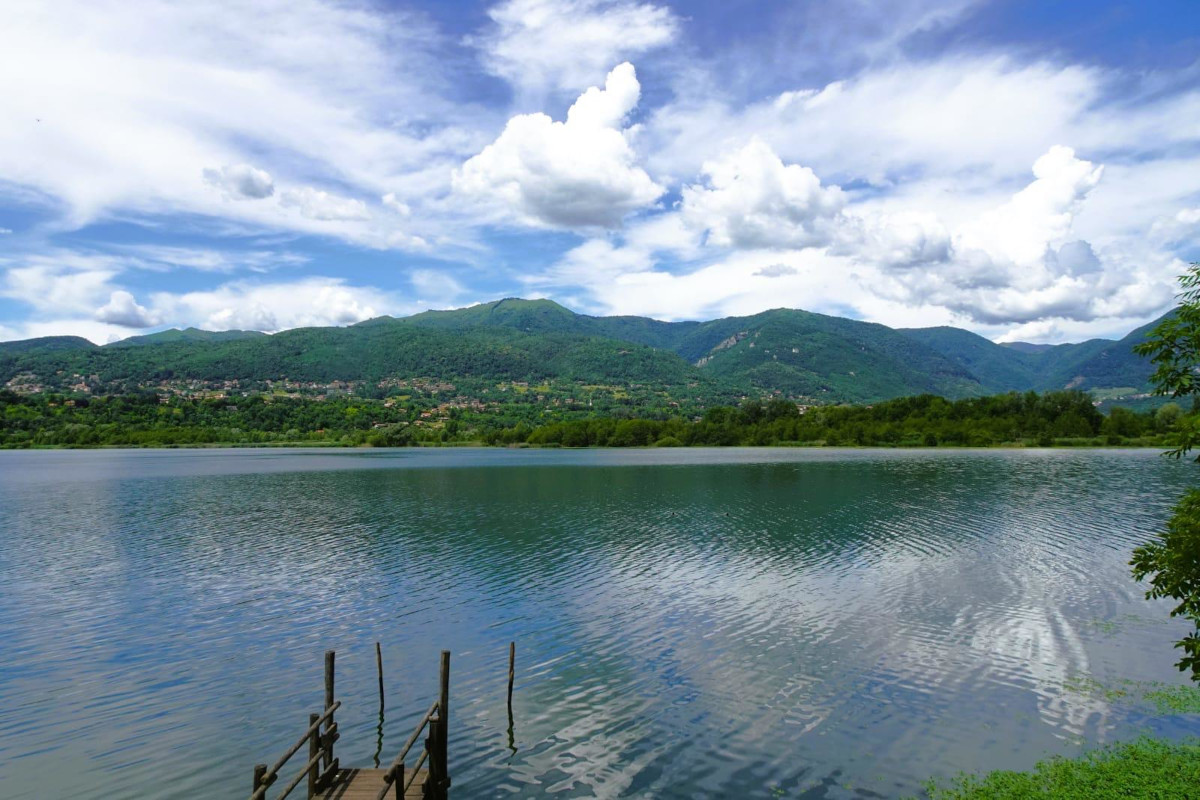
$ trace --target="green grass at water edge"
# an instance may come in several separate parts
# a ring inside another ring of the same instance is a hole
[[[1109,703],[1147,703],[1152,705],[1156,714],[1163,715],[1188,714],[1200,714],[1200,687],[1191,684],[1174,685],[1156,681],[1136,681],[1124,679],[1112,684],[1106,684],[1088,675],[1073,675],[1062,684],[1065,691],[1104,700]]]
[[[962,775],[948,781],[931,780],[925,787],[932,800],[1025,800],[1029,798],[1049,798],[1055,800],[1106,800],[1110,798],[1142,798],[1162,800],[1200,796],[1200,740],[1193,739],[1175,742],[1143,738],[1136,741],[1096,750],[1074,759],[1056,757],[1038,763],[1034,770],[1026,772],[996,771],[982,776]]]

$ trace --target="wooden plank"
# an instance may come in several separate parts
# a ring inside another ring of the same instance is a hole
[[[316,796],[322,800],[375,800],[384,783],[387,769],[346,769],[340,771],[333,785]],[[421,788],[428,774],[426,770],[420,770],[405,796],[406,800],[418,800],[423,797]],[[406,772],[406,781],[410,774]]]

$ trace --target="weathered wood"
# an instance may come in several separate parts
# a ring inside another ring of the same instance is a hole
[[[319,766],[320,753],[318,752],[316,756],[312,758],[280,794],[276,800],[281,800],[289,795],[307,776],[311,776]],[[310,791],[315,791],[310,787]],[[316,795],[314,793],[310,798]]]
[[[320,745],[320,737],[315,734],[309,736],[309,764],[307,768],[308,782],[308,788],[307,797],[312,800],[316,795],[319,774],[318,763],[323,755],[323,749]],[[310,717],[310,729],[319,725],[319,715],[313,713]]]
[[[338,759],[334,759],[332,765],[321,774],[318,779],[318,791],[332,785],[340,772],[340,764]]]
[[[381,651],[381,644],[377,641],[375,646],[376,650],[376,658],[378,679],[379,697],[379,702],[380,712],[382,713],[385,707],[384,681]]]
[[[253,777],[252,793],[255,793],[264,784],[264,780],[267,770],[267,764],[256,764],[254,768]]]
[[[512,715],[512,701],[515,671],[515,642],[510,642],[509,651],[508,685],[507,688],[507,702],[510,719]]]
[[[450,662],[450,650],[443,650],[441,654],[440,687],[438,717],[438,731],[437,742],[439,766],[439,772],[438,779],[434,787],[435,797],[444,798],[450,784],[448,764],[449,700]]]
[[[443,728],[443,724],[440,716],[429,721],[429,735],[425,744],[425,750],[429,755],[429,777],[427,781],[425,797],[440,797],[439,790],[444,785],[445,773],[445,763],[443,758],[441,745]]]
[[[335,650],[328,650],[325,654],[325,709],[327,710],[334,705],[335,685]],[[324,754],[323,765],[327,769],[331,766],[334,760],[333,744],[336,738],[330,736],[327,741],[323,741],[324,747]],[[326,733],[328,734],[333,724],[333,720],[331,716],[326,723]]]
[[[325,654],[325,707],[328,708],[333,705],[334,699],[335,665],[335,650],[328,650]]]
[[[417,761],[412,774],[408,779],[408,782],[404,784],[404,791],[407,796],[418,777],[424,774],[427,778],[428,772],[422,773],[421,769],[427,758],[428,752],[423,750]],[[422,790],[422,785],[418,783],[417,788],[418,792]]]
[[[316,723],[310,723],[309,727],[296,743],[269,769],[263,777],[263,782],[251,796],[251,800],[261,800],[265,795],[267,788],[274,783],[280,770],[295,753],[308,741],[319,734],[320,724],[330,717],[342,705],[338,700],[322,714],[318,718]],[[310,715],[310,719],[315,715]]]
[[[397,797],[392,790],[392,786],[383,787],[384,778],[390,770],[380,769],[343,769],[333,784],[318,794],[319,800],[378,800],[381,787],[387,800]],[[427,777],[427,772],[406,769],[404,776],[407,788],[401,796],[407,800],[415,800],[422,797],[421,788]]]
[[[391,766],[385,770],[341,769],[338,760],[333,757],[333,744],[341,737],[333,714],[342,704],[333,698],[334,676],[334,651],[326,651],[326,707],[323,713],[310,715],[308,728],[298,742],[270,769],[261,764],[254,767],[252,800],[263,800],[268,787],[277,779],[279,771],[307,740],[309,744],[309,761],[278,797],[285,798],[307,777],[307,797],[328,800],[385,800],[389,797],[400,798],[432,797],[444,800],[450,782],[447,764],[449,687],[449,651],[442,651],[439,695],[422,718]],[[429,733],[413,770],[406,769],[404,758],[427,727]],[[377,667],[380,676],[381,716],[383,699],[381,645],[376,643]]]

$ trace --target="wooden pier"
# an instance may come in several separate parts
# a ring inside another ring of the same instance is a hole
[[[273,800],[286,798],[303,783],[308,800],[379,800],[413,798],[445,800],[450,784],[447,756],[449,709],[449,651],[442,651],[439,694],[387,769],[342,768],[334,753],[334,745],[340,737],[334,716],[341,703],[334,698],[335,661],[334,650],[325,653],[325,703],[323,713],[310,715],[308,728],[296,743],[271,767],[261,763],[254,768],[251,800],[265,800],[287,762],[307,745],[308,761]],[[408,762],[408,756],[422,734],[428,731],[422,749],[414,761]]]

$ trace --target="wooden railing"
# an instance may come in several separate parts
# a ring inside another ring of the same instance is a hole
[[[265,764],[256,765],[254,769],[252,794],[249,800],[264,800],[268,790],[278,779],[278,773],[286,764],[307,742],[309,746],[307,763],[275,799],[280,800],[286,797],[307,777],[307,798],[312,798],[335,779],[339,770],[339,761],[334,757],[333,746],[339,737],[337,725],[334,719],[334,713],[342,704],[334,699],[334,677],[335,655],[333,650],[325,653],[325,709],[323,714],[310,714],[308,728],[296,743],[269,770]]]
[[[449,708],[449,683],[450,651],[442,651],[441,658],[439,697],[424,715],[385,773],[384,782],[377,796],[377,800],[386,800],[391,792],[397,800],[403,800],[408,788],[416,778],[422,766],[428,762],[428,775],[424,786],[426,798],[444,798],[450,785],[447,760]],[[406,777],[405,758],[428,725],[429,734],[424,743],[424,747],[413,768],[411,774]]]

